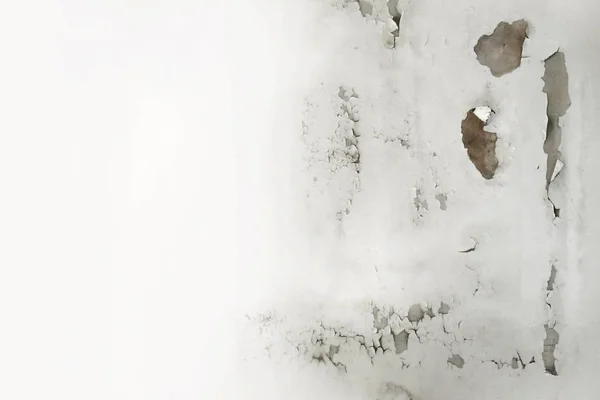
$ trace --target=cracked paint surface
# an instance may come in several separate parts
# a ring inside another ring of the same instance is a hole
[[[277,275],[284,301],[274,308],[272,322],[264,325],[256,315],[248,314],[247,331],[263,330],[254,357],[267,357],[273,365],[303,364],[343,382],[363,382],[364,398],[373,398],[392,385],[409,398],[430,399],[486,398],[482,382],[490,382],[498,399],[554,395],[562,374],[565,356],[563,289],[567,277],[564,232],[546,191],[546,136],[548,99],[540,84],[550,35],[533,13],[523,13],[527,20],[498,24],[498,18],[477,19],[482,7],[464,3],[440,7],[425,2],[337,1],[322,5],[325,17],[320,27],[320,54],[326,60],[303,96],[294,168],[294,199],[300,217],[293,222],[302,246],[283,265],[294,265],[298,271],[289,282]],[[505,44],[510,48],[499,53],[473,56],[473,51]],[[422,25],[429,20],[440,21],[439,30],[425,30]],[[469,125],[460,140],[457,123]],[[566,169],[556,179],[555,191],[567,174]],[[485,136],[476,149],[471,136]],[[442,75],[439,86],[427,83]],[[482,32],[495,30],[482,41]],[[485,122],[474,113],[484,111]],[[559,207],[561,197],[551,196]],[[574,209],[564,206],[571,218]]]

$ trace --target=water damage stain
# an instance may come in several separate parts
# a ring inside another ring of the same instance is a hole
[[[485,122],[474,113],[475,109],[472,109],[467,112],[466,118],[461,122],[462,140],[463,144],[467,151],[468,156],[476,168],[485,179],[492,179],[498,166],[498,160],[495,153],[497,137],[496,133],[488,132],[484,130]]]
[[[480,64],[488,67],[494,77],[500,77],[513,71],[520,66],[524,41],[528,37],[527,32],[528,24],[525,20],[521,19],[510,24],[506,22],[500,22],[496,27],[491,35],[485,35],[481,36],[474,47],[474,51]]]

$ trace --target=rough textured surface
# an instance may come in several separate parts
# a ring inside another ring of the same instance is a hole
[[[497,137],[495,133],[488,132],[484,130],[485,123],[477,117],[471,109],[467,114],[466,118],[462,122],[461,127],[463,144],[467,151],[469,158],[484,178],[489,179],[493,178],[498,165],[498,161],[495,152]]]
[[[524,20],[519,20],[510,24],[506,22],[500,22],[491,35],[483,35],[478,41],[474,48],[479,63],[489,68],[493,76],[500,77],[513,71],[520,66],[524,41],[527,37],[527,33],[528,23]]]

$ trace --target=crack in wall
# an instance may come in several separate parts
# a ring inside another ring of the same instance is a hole
[[[459,253],[463,253],[464,254],[473,252],[477,249],[478,243],[476,240],[472,239],[473,241],[473,245],[470,247],[464,250],[460,250]]]
[[[447,352],[443,359],[450,368],[458,370],[463,369],[471,362],[480,363],[492,362],[500,369],[523,370],[536,362],[536,357],[528,355],[526,360],[519,349],[502,359],[483,359],[476,356],[480,351],[473,347],[473,338],[466,338],[461,330],[462,322],[448,316],[451,310],[450,305],[441,301],[439,307],[434,307],[430,304],[414,304],[406,310],[400,312],[391,307],[380,307],[371,303],[367,316],[372,315],[371,327],[366,326],[363,334],[359,334],[349,327],[329,325],[322,321],[312,323],[301,330],[285,330],[284,340],[294,351],[284,350],[284,356],[296,358],[320,366],[333,369],[343,374],[352,374],[368,366],[378,367],[396,365],[398,369],[406,369],[421,368],[428,356],[427,351],[433,350],[432,345],[438,350]],[[554,350],[558,341],[558,333],[548,325],[543,355],[544,369],[551,374],[556,374],[554,363]],[[264,318],[256,318],[266,324],[277,324],[279,320],[272,314]],[[271,346],[272,354],[276,355],[277,351]],[[429,309],[435,318],[428,318],[430,314]],[[446,322],[453,327],[447,329]],[[281,348],[278,353],[281,358],[282,353]],[[411,323],[409,313],[413,315]]]
[[[503,368],[508,367],[515,370],[520,368],[525,370],[527,366],[535,363],[535,357],[532,357],[530,361],[526,363],[522,360],[520,353],[517,351],[515,356],[512,357],[510,361],[497,360],[493,359],[489,361],[495,364],[499,370]]]
[[[393,49],[396,45],[396,41],[400,34],[400,26],[402,15],[398,7],[398,0],[388,0],[387,4],[388,8],[388,11],[392,21],[391,25],[390,32],[393,38]]]
[[[552,205],[554,218],[560,218],[560,208],[557,208],[553,201],[548,197],[548,199],[551,204]]]
[[[348,373],[350,368],[356,368],[361,362],[356,356],[365,357],[371,365],[387,356],[399,356],[398,361],[402,369],[421,366],[422,352],[413,348],[412,354],[409,350],[415,344],[436,343],[446,348],[449,352],[448,357],[452,364],[461,369],[466,361],[458,353],[458,333],[460,329],[460,322],[455,326],[456,332],[449,332],[445,327],[444,318],[450,310],[450,306],[444,302],[439,307],[444,313],[435,314],[431,305],[424,307],[416,303],[400,315],[392,309],[383,310],[376,306],[371,307],[373,331],[366,336],[355,332],[348,328],[328,326],[319,321],[303,330],[297,331],[287,330],[282,336],[287,344],[293,349],[293,355],[314,364],[335,367],[340,373]],[[274,314],[268,314],[267,317],[254,318],[261,334],[273,337],[275,328],[280,325],[282,320],[275,318]],[[264,348],[270,358],[292,355],[289,351],[271,342]],[[438,337],[435,332],[421,325],[427,315],[430,321],[440,318],[434,326],[443,326],[444,335]],[[461,343],[473,341],[461,336]],[[411,336],[413,340],[411,347]]]

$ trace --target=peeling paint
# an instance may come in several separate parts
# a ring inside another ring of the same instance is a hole
[[[556,367],[556,361],[554,353],[559,341],[559,335],[557,331],[553,328],[545,324],[546,337],[544,340],[543,347],[542,358],[544,365],[545,371],[550,374],[555,376],[558,375]]]
[[[500,22],[491,35],[485,35],[481,36],[474,48],[479,63],[489,68],[494,77],[500,77],[513,71],[520,66],[521,62],[524,41],[527,37],[527,32],[528,24],[525,20],[521,19],[510,24],[506,22]]]
[[[435,198],[438,201],[440,209],[444,212],[447,208],[447,195],[442,193],[436,195]]]
[[[547,155],[546,184],[546,189],[554,179],[562,167],[562,161],[560,161],[560,153],[559,149],[562,141],[562,129],[560,125],[560,118],[565,115],[571,104],[568,85],[569,82],[565,56],[561,51],[557,51],[544,61],[545,72],[542,78],[544,82],[543,92],[547,94],[547,108],[546,112],[547,118],[546,138],[543,147],[544,151]]]
[[[448,314],[450,310],[450,306],[447,304],[443,302],[441,302],[441,304],[438,310],[438,313],[444,315]]]
[[[408,315],[408,320],[413,323],[419,322],[423,319],[425,314],[420,304],[414,304],[409,308]]]
[[[406,330],[402,330],[401,332],[395,335],[393,335],[394,339],[395,350],[396,354],[400,354],[407,350],[408,348],[408,342],[409,334]]]
[[[452,356],[448,358],[447,362],[452,365],[453,365],[458,368],[460,368],[462,369],[465,363],[464,359],[459,355],[455,354],[452,355]]]
[[[499,162],[495,153],[497,137],[496,133],[488,132],[484,130],[485,123],[474,114],[474,108],[467,112],[466,118],[461,122],[462,139],[463,145],[467,150],[468,156],[476,168],[485,179],[491,179],[493,178]]]
[[[551,267],[551,270],[549,278],[547,282],[547,290],[550,291],[554,290],[554,286],[557,272],[556,268],[553,264]]]

